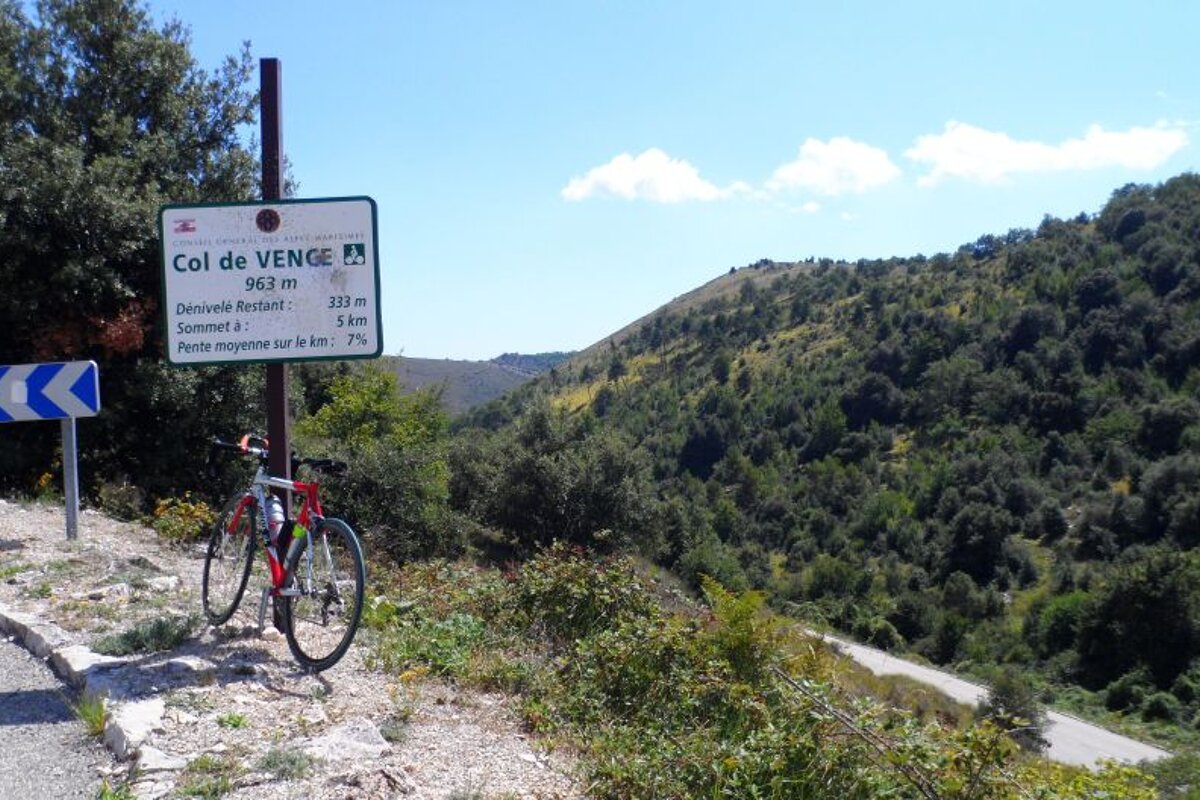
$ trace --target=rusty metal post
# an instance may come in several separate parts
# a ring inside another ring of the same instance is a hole
[[[260,62],[260,92],[262,163],[262,178],[261,182],[262,200],[279,200],[283,193],[283,157],[281,101],[282,88],[281,65],[277,58],[262,58]],[[266,364],[267,433],[270,443],[270,472],[274,475],[290,479],[290,418],[288,406],[288,364]]]

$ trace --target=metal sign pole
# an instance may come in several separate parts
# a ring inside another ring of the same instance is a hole
[[[63,473],[66,519],[66,535],[68,540],[75,540],[78,536],[79,496],[78,485],[77,454],[76,427],[74,417],[61,419]]]
[[[262,200],[279,200],[283,193],[282,166],[283,159],[281,105],[282,81],[280,60],[273,58],[262,58],[260,63],[261,138],[262,142]],[[286,363],[266,365],[268,433],[270,444],[270,471],[274,475],[290,479],[290,422],[288,404],[288,367]]]

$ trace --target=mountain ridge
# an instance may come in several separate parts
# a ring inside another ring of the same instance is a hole
[[[935,662],[985,674],[1004,662],[1024,665],[1047,692],[1069,692],[1098,712],[1170,722],[1200,716],[1200,607],[1200,201],[1200,177],[1186,173],[1159,186],[1121,186],[1099,213],[981,237],[950,254],[856,261],[762,262],[716,277],[587,348],[564,365],[467,417],[503,442],[510,435],[537,442],[539,401],[569,420],[544,457],[568,450],[581,464],[621,462],[624,495],[596,502],[592,529],[624,530],[644,551],[694,582],[706,574],[729,586],[765,588],[778,604],[882,646],[912,650]],[[501,528],[512,514],[463,489],[475,509]],[[532,511],[520,520],[553,518]]]

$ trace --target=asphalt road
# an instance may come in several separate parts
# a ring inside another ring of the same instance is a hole
[[[1117,734],[1095,725],[1062,713],[1048,710],[1046,737],[1050,744],[1044,754],[1049,758],[1062,763],[1092,767],[1103,759],[1132,763],[1169,757],[1171,753],[1148,744]],[[968,682],[936,669],[909,662],[879,650],[823,634],[825,640],[833,643],[848,656],[878,675],[904,675],[936,688],[958,702],[976,705],[987,695],[987,687]]]
[[[0,800],[56,800],[60,798],[96,798],[101,784],[99,768],[112,760],[98,740],[89,737],[70,706],[63,686],[44,663],[4,637],[0,637]]]

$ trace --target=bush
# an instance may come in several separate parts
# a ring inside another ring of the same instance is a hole
[[[133,486],[126,480],[118,481],[101,481],[98,485],[96,490],[99,507],[112,517],[127,521],[136,521],[141,519],[144,513],[146,504],[145,492],[137,486]]]
[[[1150,684],[1149,678],[1144,671],[1138,670],[1122,676],[1107,686],[1105,692],[1105,704],[1108,709],[1113,711],[1134,710],[1141,706],[1147,692],[1147,688]]]
[[[589,558],[583,550],[557,542],[524,565],[516,577],[513,589],[513,607],[519,619],[543,632],[560,645],[584,638],[602,629],[614,627],[624,619],[646,617],[651,614],[653,605],[644,585],[634,572],[632,562],[626,558],[613,558],[597,561]]]
[[[171,650],[190,637],[199,625],[199,618],[194,615],[184,617],[174,617],[156,618],[144,621],[121,634],[105,637],[94,644],[95,651],[104,655],[120,656]]]
[[[1142,706],[1142,715],[1145,720],[1176,721],[1181,716],[1182,704],[1173,694],[1166,692],[1157,692],[1147,697]]]
[[[1033,687],[1029,679],[1014,667],[1005,666],[994,679],[985,699],[979,708],[981,716],[994,722],[1012,738],[1024,750],[1039,752],[1049,744],[1045,738],[1046,714],[1037,701]]]
[[[215,521],[216,515],[206,503],[200,500],[193,500],[190,493],[186,493],[183,500],[172,498],[159,500],[155,508],[153,526],[160,537],[170,542],[186,542],[199,539],[205,536],[210,525]]]

